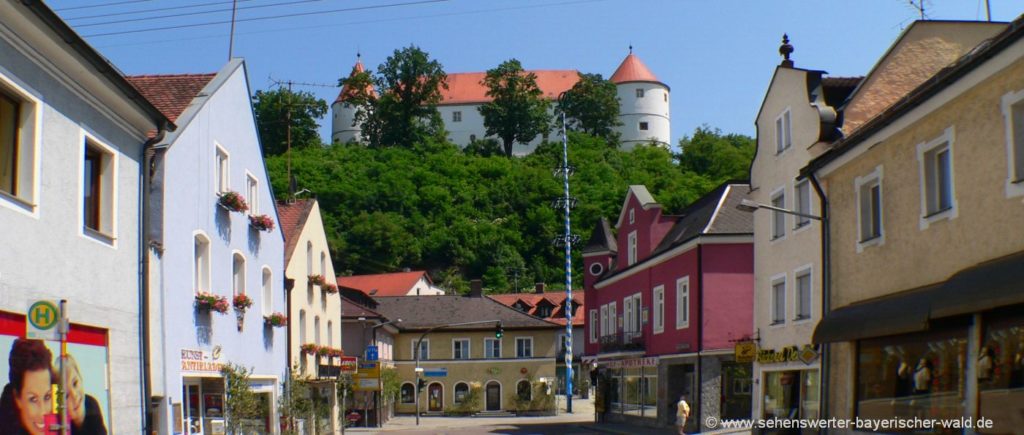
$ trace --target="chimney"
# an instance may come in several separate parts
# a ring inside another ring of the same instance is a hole
[[[535,283],[535,293],[538,294],[543,294],[545,291],[545,283],[541,282],[537,282],[539,283]]]
[[[474,297],[478,298],[482,297],[482,280],[478,279],[474,279],[470,281],[470,290],[469,297]]]

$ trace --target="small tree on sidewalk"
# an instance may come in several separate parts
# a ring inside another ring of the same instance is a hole
[[[250,377],[252,370],[230,363],[221,368],[221,373],[225,380],[226,397],[225,402],[225,421],[229,433],[242,433],[243,425],[246,420],[260,420],[266,417],[259,395],[251,390]]]

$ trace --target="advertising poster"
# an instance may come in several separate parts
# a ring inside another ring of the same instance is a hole
[[[43,422],[47,414],[51,414],[56,398],[52,397],[51,383],[59,383],[60,343],[56,341],[24,340],[26,329],[24,315],[0,311],[0,383],[3,387],[0,397],[0,434],[13,433],[43,434]],[[69,414],[75,435],[108,434],[110,407],[108,373],[107,330],[72,324],[68,337],[68,362],[69,386],[68,390]]]

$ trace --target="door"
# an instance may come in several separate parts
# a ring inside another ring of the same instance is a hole
[[[433,383],[428,388],[428,411],[439,412],[443,410],[443,386],[439,383]]]
[[[193,435],[202,435],[203,433],[201,390],[199,383],[186,383],[184,386],[184,399],[186,403],[183,410],[186,433]]]
[[[496,381],[492,381],[487,384],[486,391],[486,411],[496,411],[500,410],[500,386]]]

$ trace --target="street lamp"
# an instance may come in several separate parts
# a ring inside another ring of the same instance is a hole
[[[825,219],[821,216],[813,215],[773,206],[771,205],[759,203],[748,199],[742,199],[740,203],[736,205],[736,208],[741,211],[749,212],[753,212],[759,209],[765,209],[792,215],[820,221]]]

